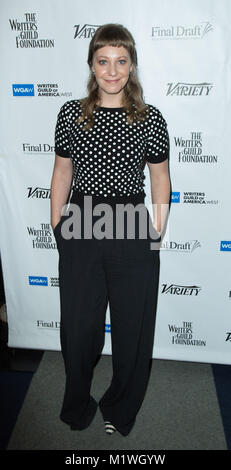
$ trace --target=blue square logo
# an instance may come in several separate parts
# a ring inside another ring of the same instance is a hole
[[[221,241],[220,244],[220,251],[231,251],[231,241]]]
[[[12,86],[13,92],[13,96],[34,96],[34,85],[32,84],[13,84]]]
[[[174,203],[180,203],[180,192],[172,192],[171,195],[171,202]]]

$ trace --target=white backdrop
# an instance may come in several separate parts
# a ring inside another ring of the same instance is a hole
[[[146,102],[159,107],[168,124],[171,148],[170,167],[173,193],[168,232],[161,248],[160,286],[153,357],[170,359],[231,364],[231,288],[230,269],[231,233],[230,210],[230,177],[231,165],[230,152],[231,118],[230,86],[231,2],[227,0],[145,0],[138,2],[119,0],[115,3],[104,0],[45,1],[41,0],[3,0],[1,4],[0,29],[1,58],[0,197],[0,246],[6,295],[9,330],[9,347],[17,347],[60,350],[59,323],[58,254],[50,222],[50,186],[54,161],[54,130],[58,111],[65,101],[85,96],[88,73],[87,54],[91,35],[101,24],[112,22],[123,23],[132,33],[137,44],[139,72]],[[106,321],[104,354],[111,354],[110,313],[108,306]],[[148,169],[146,167],[146,205],[151,203]]]

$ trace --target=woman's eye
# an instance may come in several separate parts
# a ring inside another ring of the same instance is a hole
[[[102,60],[99,60],[99,64],[102,65],[104,65],[108,62],[104,59],[100,59]],[[126,60],[122,59],[121,59],[117,62],[121,65],[122,65],[126,63]]]

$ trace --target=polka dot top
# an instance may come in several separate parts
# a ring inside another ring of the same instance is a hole
[[[61,157],[71,158],[73,163],[73,176],[72,189],[87,195],[108,196],[137,195],[144,192],[144,169],[146,161],[154,164],[166,160],[169,156],[169,139],[166,122],[159,110],[152,105],[148,105],[149,113],[145,121],[135,121],[132,125],[127,123],[127,116],[124,108],[109,108],[96,106],[94,113],[94,126],[88,131],[83,130],[85,120],[78,125],[76,121],[81,114],[80,100],[72,100],[64,103],[59,112],[55,130],[55,153]]]

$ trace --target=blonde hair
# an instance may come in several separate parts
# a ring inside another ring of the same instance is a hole
[[[99,100],[98,89],[98,85],[95,77],[91,69],[94,53],[99,49],[107,45],[126,48],[129,53],[133,67],[128,80],[124,88],[123,102],[122,103],[127,113],[127,120],[129,124],[132,124],[135,119],[143,121],[147,116],[148,108],[144,102],[142,89],[137,74],[137,54],[134,40],[130,32],[123,26],[119,24],[113,24],[109,23],[102,26],[97,29],[89,44],[88,59],[88,64],[90,68],[90,74],[87,86],[88,92],[88,96],[82,99],[81,102],[82,113],[78,120],[78,124],[86,119],[87,121],[84,127],[86,130],[92,128],[94,121],[94,117],[93,113],[96,104]]]

